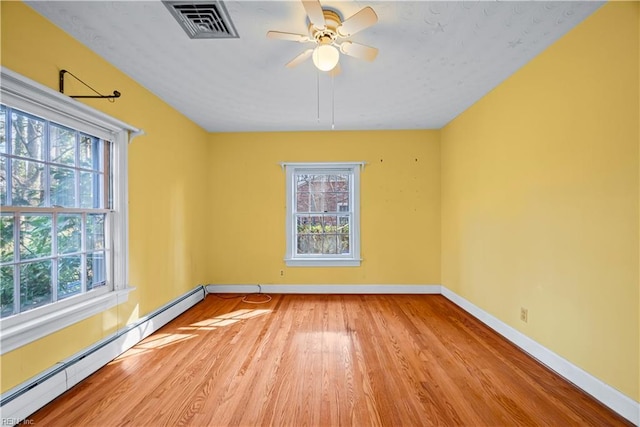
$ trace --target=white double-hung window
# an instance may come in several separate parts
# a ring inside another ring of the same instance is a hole
[[[364,163],[282,163],[286,173],[287,199],[286,246],[285,262],[290,266],[359,266],[361,261],[360,256],[360,205],[359,200],[360,178],[360,170]]]
[[[125,301],[128,293],[127,242],[127,144],[130,132],[137,132],[134,128],[8,70],[2,69],[0,112],[0,304],[1,352],[4,353]]]

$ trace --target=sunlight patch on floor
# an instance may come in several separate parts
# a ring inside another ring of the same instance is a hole
[[[232,312],[218,315],[214,317],[196,322],[188,326],[181,327],[177,328],[184,331],[193,330],[210,330],[231,325],[240,321],[256,317],[270,313],[273,310],[263,309],[241,309]]]
[[[149,352],[167,347],[168,346],[184,342],[197,336],[195,333],[155,333],[134,346],[108,364],[112,364],[127,361],[133,363],[131,359],[134,359]],[[175,328],[180,331],[211,331],[222,327],[229,326],[242,321],[271,313],[272,310],[266,309],[241,309],[228,313],[224,313],[208,319],[198,321],[186,326]]]

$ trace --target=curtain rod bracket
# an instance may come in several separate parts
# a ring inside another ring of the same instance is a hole
[[[98,95],[67,95],[70,97],[75,99],[82,98],[86,98],[109,99],[112,103],[115,98],[119,98],[121,95],[120,91],[114,90],[112,95],[103,95],[98,92],[90,86],[67,70],[63,69],[59,71],[59,92],[64,94],[64,77],[67,73],[86,86],[96,93]]]

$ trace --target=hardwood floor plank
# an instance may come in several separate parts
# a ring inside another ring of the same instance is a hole
[[[553,373],[443,297],[436,295],[275,295],[267,304],[257,305],[212,295],[30,417],[34,423],[44,425],[124,426],[259,426],[548,426],[623,426],[629,423]]]

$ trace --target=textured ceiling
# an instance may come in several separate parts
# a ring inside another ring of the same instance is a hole
[[[226,1],[225,5],[239,34],[237,39],[190,39],[160,1],[27,1],[30,6],[205,129],[214,132],[309,130],[339,130],[432,129],[441,128],[601,6],[603,2],[560,1],[534,2],[445,1],[323,1],[321,5],[338,10],[346,19],[365,6],[372,6],[380,19],[377,24],[354,35],[350,40],[379,48],[379,54],[373,63],[342,55],[340,61],[342,73],[333,79],[325,73],[319,74],[310,60],[292,69],[283,66],[312,44],[266,39],[266,31],[271,30],[307,34],[307,19],[301,1]]]

